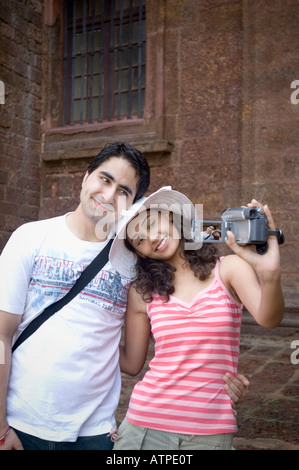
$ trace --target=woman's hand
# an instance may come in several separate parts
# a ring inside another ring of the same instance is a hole
[[[274,328],[281,322],[284,312],[284,301],[281,283],[281,275],[279,245],[276,235],[269,235],[267,240],[268,248],[264,254],[257,253],[254,246],[244,246],[238,245],[232,232],[227,232],[227,244],[238,257],[230,263],[231,268],[230,273],[230,284],[243,304],[256,320],[259,325],[269,328]],[[254,199],[248,205],[248,207],[261,207],[267,218],[268,227],[270,231],[275,231],[276,227],[270,210],[267,205],[264,206]]]
[[[227,244],[232,250],[236,254],[250,264],[259,276],[266,280],[270,277],[273,281],[273,276],[280,277],[280,257],[278,241],[276,235],[269,235],[267,242],[268,242],[268,250],[262,255],[256,252],[255,246],[243,246],[238,244],[235,240],[234,234],[231,232],[227,232]],[[276,227],[270,210],[267,205],[263,205],[254,198],[246,207],[261,207],[266,216],[269,230],[275,231]]]

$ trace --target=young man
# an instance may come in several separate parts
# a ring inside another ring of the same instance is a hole
[[[122,209],[127,209],[145,194],[149,185],[150,175],[148,163],[139,151],[123,143],[115,143],[106,146],[89,166],[82,183],[80,203],[75,211],[60,217],[25,224],[13,233],[0,258],[0,342],[5,348],[4,364],[0,364],[0,449],[27,449],[46,450],[53,449],[110,450],[113,445],[109,435],[115,424],[114,414],[118,404],[121,385],[119,365],[119,342],[123,323],[130,280],[116,272],[109,262],[74,299],[43,324],[38,330],[11,354],[11,345],[23,329],[48,306],[64,295],[68,291],[85,268],[105,246],[112,235],[115,221],[121,214]],[[228,392],[236,402],[244,389],[242,380],[231,384]]]
[[[31,320],[42,312],[45,308],[67,292],[84,269],[107,244],[109,231],[104,228],[111,225],[123,208],[127,209],[148,190],[150,176],[149,166],[144,156],[137,150],[121,142],[106,146],[89,166],[83,180],[79,205],[74,212],[56,218],[25,224],[12,235],[0,258],[0,339],[5,345],[5,364],[0,366],[0,438],[5,434],[9,424],[14,430],[10,429],[1,448],[22,448],[18,435],[25,448],[42,449],[54,448],[109,449],[113,444],[107,436],[115,424],[114,415],[118,403],[121,385],[118,361],[118,347],[125,309],[129,280],[119,275],[108,263],[79,295],[47,321],[11,355],[11,343]],[[101,227],[100,221],[105,221],[105,226]]]

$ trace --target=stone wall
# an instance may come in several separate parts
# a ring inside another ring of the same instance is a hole
[[[242,1],[184,1],[178,2],[174,0],[166,2],[167,6],[165,36],[165,104],[165,132],[168,140],[174,143],[171,161],[163,176],[166,181],[170,173],[174,185],[191,197],[195,203],[204,204],[204,217],[219,216],[223,209],[232,205],[239,204],[241,187],[241,122],[242,104],[241,97],[242,75]]]
[[[40,127],[42,72],[41,58],[42,50],[42,3],[38,0],[34,0],[29,3],[14,1],[1,1],[0,14],[0,39],[1,47],[0,80],[4,83],[5,93],[5,103],[0,105],[0,244],[2,249],[11,232],[24,222],[37,219],[39,215],[40,197],[40,143],[41,131]]]
[[[144,151],[150,162],[152,175],[151,192],[166,183],[184,192],[196,203],[203,203],[205,218],[218,218],[224,208],[244,204],[254,197],[270,205],[278,225],[285,230],[286,242],[282,249],[283,279],[287,308],[291,313],[299,309],[298,243],[296,230],[298,215],[298,135],[299,104],[291,100],[291,83],[299,78],[299,13],[297,0],[199,0],[147,0],[147,80],[144,119],[130,122],[61,127],[61,106],[63,67],[63,3],[56,0],[41,2],[36,0],[29,3],[20,1],[5,2],[8,9],[1,11],[3,44],[0,77],[6,84],[6,103],[0,108],[1,155],[0,184],[0,213],[2,245],[10,232],[23,221],[54,216],[76,208],[83,175],[88,163],[107,142],[124,140]]]
[[[290,87],[294,80],[299,80],[299,16],[298,1],[289,1],[274,0],[270,2],[245,0],[243,4],[243,69],[242,98],[242,184],[241,193],[244,201],[255,195],[262,201],[269,204],[273,211],[277,225],[285,231],[286,243],[281,249],[284,291],[288,310],[298,310],[299,278],[299,241],[297,235],[299,208],[298,164],[299,160],[299,104],[291,96],[296,90]]]

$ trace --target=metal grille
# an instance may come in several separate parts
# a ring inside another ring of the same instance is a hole
[[[64,75],[63,98],[63,126],[68,125],[129,119],[134,118],[141,118],[143,114],[145,86],[145,0],[65,0],[64,29]]]

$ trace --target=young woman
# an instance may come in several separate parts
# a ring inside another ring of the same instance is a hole
[[[135,376],[142,368],[147,352],[149,336],[151,332],[155,340],[155,355],[143,380],[134,387],[126,417],[119,429],[115,450],[135,449],[152,450],[231,449],[233,436],[236,431],[236,413],[223,387],[223,376],[226,371],[236,376],[238,358],[242,305],[246,308],[260,325],[271,328],[279,324],[283,317],[284,303],[280,279],[280,262],[278,244],[275,236],[269,236],[267,253],[259,256],[253,248],[236,245],[233,233],[229,233],[227,243],[236,255],[229,255],[219,259],[214,245],[204,243],[200,249],[190,249],[190,237],[186,240],[186,220],[194,217],[194,206],[183,194],[163,188],[147,198],[120,231],[111,249],[111,263],[120,273],[128,271],[128,267],[134,260],[136,278],[129,290],[126,323],[125,345],[120,347],[120,363],[122,371]],[[275,228],[269,207],[263,206],[270,230]],[[254,200],[247,206],[251,207],[262,206]]]

